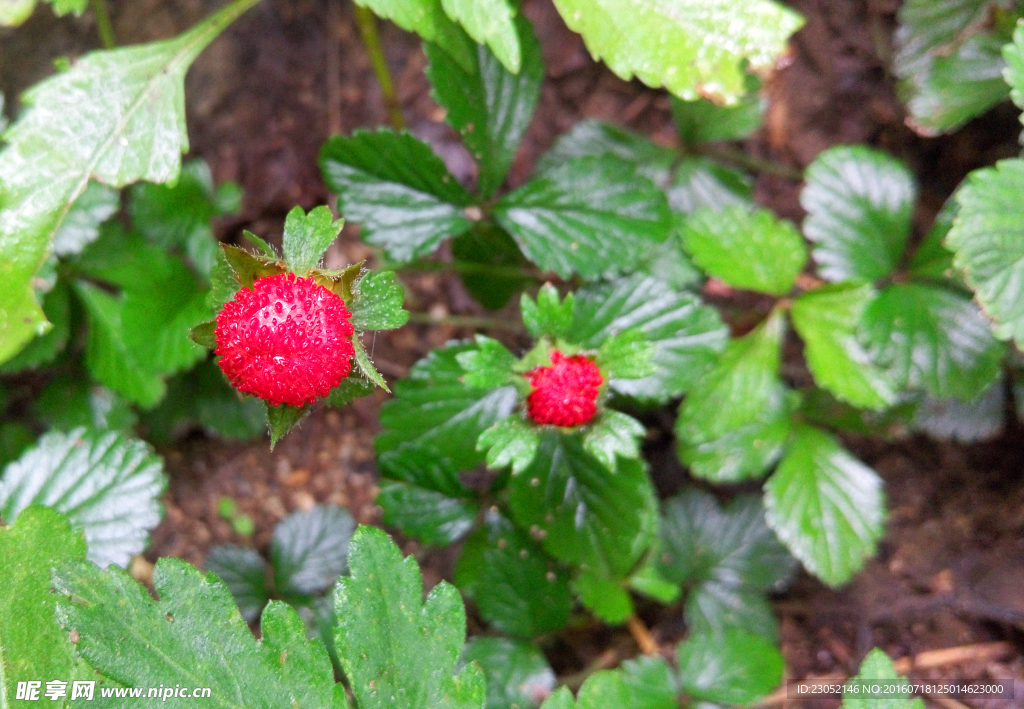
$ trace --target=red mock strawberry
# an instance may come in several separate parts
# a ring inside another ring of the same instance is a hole
[[[527,375],[533,388],[527,400],[529,418],[539,424],[552,424],[565,427],[571,427],[589,422],[596,413],[596,401],[603,378],[596,364],[591,360],[581,355],[566,357],[558,350],[551,353],[552,366],[534,368]]]
[[[289,273],[256,279],[252,289],[242,289],[225,305],[216,318],[216,354],[222,356],[218,364],[230,382],[240,391],[255,395],[273,405],[302,406],[324,396],[348,375],[353,354],[351,314],[340,297],[312,280]]]

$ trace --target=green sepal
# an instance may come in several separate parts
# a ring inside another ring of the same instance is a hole
[[[359,278],[365,271],[364,267],[365,261],[360,261],[341,269],[318,269],[311,272],[309,276],[316,284],[324,287],[340,297],[345,303],[350,305],[355,297],[356,283]]]
[[[272,246],[263,239],[255,234],[247,230],[243,230],[243,235],[257,250],[259,255],[269,259],[280,260],[281,256]]]
[[[190,339],[197,344],[208,349],[215,349],[217,345],[215,336],[217,324],[216,319],[212,319],[194,326],[191,330],[189,334]]]
[[[386,382],[378,371],[377,371],[365,349],[359,336],[355,335],[352,339],[352,343],[355,351],[354,357],[357,367],[365,378],[377,386],[389,393],[391,391],[388,387]]]
[[[501,469],[511,464],[513,474],[519,474],[532,463],[538,449],[540,440],[537,430],[516,414],[499,421],[481,433],[477,441],[476,449],[481,452],[486,451],[486,465],[492,469]]]
[[[607,373],[609,379],[636,379],[654,375],[656,370],[653,360],[656,350],[654,345],[648,342],[639,328],[631,328],[613,334],[603,341],[595,357],[595,362],[602,371]]]
[[[260,278],[282,274],[287,272],[287,266],[280,260],[257,256],[237,246],[221,244],[222,251],[238,282],[241,287],[252,289],[255,281]]]
[[[476,349],[464,351],[456,355],[456,360],[465,372],[461,379],[466,385],[476,388],[491,389],[506,385],[514,376],[513,368],[516,364],[516,358],[498,341],[482,335],[475,335]]]
[[[638,421],[632,417],[614,410],[605,409],[588,425],[583,436],[583,447],[604,465],[613,470],[616,465],[616,455],[626,458],[638,458],[640,451],[640,441],[646,433],[646,428]]]
[[[328,247],[335,241],[344,224],[343,218],[335,221],[329,208],[325,206],[316,207],[307,214],[297,205],[287,215],[284,226],[283,239],[284,257],[291,271],[299,275],[305,275],[319,264]]]
[[[555,338],[564,337],[567,333],[572,320],[574,308],[574,297],[572,293],[568,293],[564,299],[560,299],[557,288],[548,282],[541,287],[537,294],[536,301],[524,293],[521,298],[521,308],[523,321],[526,328],[535,338],[546,337]]]
[[[271,440],[271,451],[275,447],[276,443],[285,435],[304,417],[311,411],[310,405],[299,407],[287,405],[275,406],[265,402]]]
[[[373,393],[375,389],[374,385],[369,381],[357,375],[350,374],[337,386],[332,389],[322,401],[329,406],[339,407],[343,406],[359,398]]]

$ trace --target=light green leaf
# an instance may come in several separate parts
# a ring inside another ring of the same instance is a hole
[[[1024,26],[1018,23],[1013,33],[1013,42],[1005,45],[1002,50],[1002,55],[1006,65],[1003,71],[1004,81],[1011,86],[1010,97],[1018,108],[1024,108]]]
[[[998,377],[1005,348],[993,336],[990,325],[974,303],[966,297],[943,288],[917,283],[889,285],[866,309],[863,318],[863,331],[876,362],[886,367],[897,386],[919,388],[938,398],[957,398],[966,401],[975,399]]]
[[[213,576],[203,574],[180,559],[162,558],[156,564],[152,582],[161,600],[155,602],[144,587],[118,568],[102,571],[87,563],[67,564],[54,573],[53,583],[57,591],[57,620],[65,630],[78,634],[77,650],[88,663],[124,686],[210,688],[211,696],[202,702],[213,707],[324,707],[346,709],[345,688],[335,684],[328,654],[319,640],[306,640],[306,628],[294,610],[282,602],[273,602],[262,612],[262,643],[253,637],[226,587]]]
[[[23,509],[32,504],[49,505],[67,515],[74,527],[83,531],[89,546],[88,558],[99,565],[116,564],[126,567],[132,556],[144,550],[150,529],[156,526],[163,514],[159,498],[166,484],[161,461],[144,442],[125,438],[115,432],[91,432],[80,428],[67,433],[51,432],[41,437],[35,446],[6,468],[0,480],[0,514],[6,523],[13,523]]]
[[[459,23],[472,39],[481,45],[488,45],[493,53],[509,72],[516,74],[520,73],[521,60],[520,41],[516,31],[516,7],[507,0],[441,0],[444,11],[452,19]]]
[[[539,44],[528,21],[508,4],[508,0],[442,0],[447,11],[450,5],[493,25],[493,29],[502,34],[515,50],[515,67],[510,66],[510,56],[492,45],[491,50],[479,45],[474,52],[474,71],[467,72],[444,51],[431,44],[424,45],[428,60],[427,75],[433,88],[432,94],[437,102],[447,110],[446,121],[461,134],[467,147],[475,159],[479,170],[478,191],[483,198],[490,198],[501,185],[515,156],[520,141],[533,115],[544,73]],[[467,25],[466,30],[480,43],[484,43]],[[522,47],[522,67],[520,71],[520,47]]]
[[[770,69],[785,50],[788,37],[803,24],[803,17],[779,4],[765,0],[749,0],[740,6],[723,0],[708,2],[689,0],[661,3],[650,0],[556,0],[555,4],[569,28],[581,34],[592,56],[605,62],[616,75],[627,81],[635,77],[655,88],[663,86],[679,97],[690,100],[702,95],[732,103],[745,92],[744,69]]]
[[[663,658],[657,655],[651,656],[644,655],[624,662],[619,668],[629,696],[629,703],[622,709],[675,709],[679,706],[677,682],[674,671]]]
[[[639,329],[631,329],[616,333],[605,339],[598,350],[595,361],[602,370],[607,373],[609,380],[620,379],[636,379],[654,375],[657,370],[652,361],[656,351],[655,345],[648,343]]]
[[[789,292],[807,260],[807,250],[799,233],[790,223],[780,220],[767,210],[759,209],[752,211],[740,206],[727,206],[719,210],[702,209],[694,213],[685,221],[682,234],[683,242],[695,263],[711,275],[719,278],[733,287],[781,296]]]
[[[874,648],[863,660],[858,675],[850,679],[844,687],[843,701],[841,709],[926,709],[921,697],[912,697],[908,687],[901,691],[888,691],[884,694],[875,694],[864,690],[876,684],[883,683],[888,687],[899,685],[906,687],[908,680],[897,673],[893,663],[885,653],[878,648]]]
[[[574,297],[573,293],[567,293],[564,299],[560,299],[557,287],[547,282],[538,291],[536,300],[532,299],[526,294],[522,295],[520,304],[523,322],[530,334],[536,338],[547,337],[555,339],[567,336],[572,322],[574,307]]]
[[[397,282],[394,271],[368,271],[356,284],[354,297],[349,304],[352,315],[352,323],[357,330],[386,330],[400,327],[408,321],[410,313],[402,308],[405,295],[405,291],[401,283]]]
[[[514,355],[498,341],[483,335],[475,335],[476,348],[456,355],[456,360],[466,373],[462,379],[469,387],[491,389],[508,384],[517,360]]]
[[[141,179],[162,183],[176,178],[180,168],[180,155],[189,147],[185,128],[183,79],[191,62],[222,29],[257,1],[247,0],[228,6],[177,38],[128,48],[93,52],[78,60],[72,68],[37,84],[22,97],[27,107],[4,135],[6,145],[0,154],[0,320],[0,362],[10,357],[46,323],[31,288],[31,279],[49,253],[53,239],[76,199],[84,192],[91,178],[117,188]]]
[[[491,310],[499,310],[513,297],[531,284],[532,280],[527,274],[529,263],[511,236],[492,221],[477,222],[473,228],[455,238],[451,243],[452,255],[456,260],[464,262],[463,266],[477,264],[481,267],[475,270],[463,269],[459,274],[465,287],[480,304]]]
[[[784,387],[778,376],[780,353],[785,324],[781,316],[775,315],[751,333],[730,343],[714,367],[689,392],[680,409],[675,428],[679,443],[679,456],[695,476],[715,482],[732,482],[759,477],[774,464],[782,453],[792,426]]]
[[[568,622],[573,603],[565,569],[551,558],[521,530],[495,512],[487,512],[483,525],[467,539],[455,571],[454,582],[469,598],[473,599],[482,617],[496,630],[518,637],[531,638],[563,628]]]
[[[637,265],[636,272],[659,280],[675,290],[696,289],[705,277],[694,264],[683,248],[679,231],[683,219],[678,215],[673,215],[674,227],[667,240],[654,248],[646,258]]]
[[[867,556],[873,554],[883,531],[885,512],[882,484],[875,472],[852,456],[832,437],[813,427],[801,426],[796,429],[793,441],[774,474],[765,485],[765,505],[767,522],[793,554],[808,570],[830,586],[840,586],[862,567]]]
[[[691,146],[712,142],[741,140],[747,137],[761,126],[763,114],[767,106],[767,101],[760,91],[760,81],[748,74],[746,81],[746,94],[734,105],[720,105],[706,98],[684,101],[674,96],[670,97],[672,116],[678,133],[683,142]]]
[[[14,699],[18,682],[57,678],[68,682],[76,666],[73,647],[54,619],[56,599],[51,590],[51,568],[69,560],[85,559],[86,545],[81,534],[73,532],[66,518],[50,507],[31,506],[25,509],[13,526],[0,527],[0,668],[0,706],[9,707],[23,704]],[[10,525],[15,521],[5,518],[6,524]],[[51,706],[67,706],[63,702]]]
[[[822,152],[807,169],[805,186],[800,197],[801,204],[808,213],[803,225],[804,235],[816,244],[813,254],[820,276],[831,281],[874,281],[890,275],[901,261],[910,235],[911,221],[917,190],[914,178],[907,168],[887,154],[861,146],[837,146]]]
[[[857,339],[856,335],[864,310],[874,300],[875,292],[871,285],[837,284],[806,292],[794,301],[791,311],[794,326],[804,342],[807,363],[818,385],[831,391],[836,397],[857,407],[875,410],[881,410],[894,403],[896,398],[892,383],[883,371],[876,368],[869,355]]]
[[[737,629],[728,629],[720,636],[690,635],[679,647],[677,655],[679,668],[679,682],[685,692],[693,698],[727,705],[750,704],[763,697],[780,684],[784,667],[784,659],[774,643],[758,635],[749,634]]]
[[[593,422],[588,425],[583,437],[583,447],[608,468],[615,468],[617,455],[626,458],[638,458],[640,453],[640,444],[647,431],[643,425],[631,416],[606,408]]]
[[[540,697],[546,696],[554,689],[556,682],[555,674],[541,651],[529,643],[494,637],[475,637],[466,644],[461,656],[461,663],[475,662],[482,668],[487,684],[487,696],[486,709],[534,709],[540,705]]]
[[[525,185],[500,200],[494,209],[494,217],[515,239],[526,255],[542,269],[552,270],[565,279],[575,272],[587,280],[629,269],[642,260],[648,250],[666,239],[670,230],[669,210],[663,194],[647,179],[637,175],[630,164],[610,156],[578,158],[537,175]]]
[[[477,450],[486,451],[486,466],[497,471],[511,464],[513,475],[521,472],[534,460],[540,440],[537,429],[519,417],[514,415],[499,421],[479,435],[477,442]]]
[[[33,339],[12,358],[0,365],[0,372],[7,373],[27,369],[33,369],[53,362],[65,348],[71,333],[71,309],[69,290],[65,281],[59,279],[54,286],[44,297],[42,306],[48,320],[53,326],[48,332]]]
[[[617,332],[638,329],[655,349],[652,361],[656,369],[655,375],[641,379],[614,379],[609,385],[614,391],[644,400],[664,402],[685,392],[696,383],[713,363],[728,340],[728,332],[716,310],[704,305],[698,297],[690,293],[680,292],[653,278],[636,275],[611,283],[588,286],[576,292],[574,314],[569,334],[586,348],[598,348]]]
[[[0,26],[14,26],[22,24],[32,13],[35,8],[37,0],[3,0],[0,4]]]
[[[582,573],[575,578],[572,585],[583,606],[604,622],[613,625],[622,625],[634,612],[632,599],[620,581],[616,581],[605,578],[601,573]]]
[[[306,215],[298,205],[288,213],[285,221],[283,237],[283,252],[290,269],[298,275],[305,275],[312,269],[317,267],[328,247],[335,241],[344,224],[343,218],[335,221],[329,208],[325,206],[315,207]]]
[[[84,247],[99,237],[99,226],[116,212],[120,205],[120,196],[117,191],[100,183],[90,181],[85,189],[70,207],[64,220],[54,236],[53,250],[56,255],[61,257],[76,254],[82,251]]]
[[[1024,208],[1019,197],[1024,189],[1024,160],[1013,159],[1001,161],[993,168],[980,169],[971,173],[956,195],[960,208],[945,243],[955,252],[954,265],[965,273],[966,279],[983,309],[994,322],[993,329],[999,339],[1013,340],[1020,346],[1024,346],[1024,219]]]
[[[348,571],[347,559],[349,542],[356,527],[355,520],[346,509],[333,505],[316,505],[306,511],[300,510],[292,513],[275,526],[271,546],[271,558],[274,571],[275,587],[279,593],[305,595],[319,594],[333,586],[338,576]]]
[[[222,545],[211,548],[206,557],[206,570],[214,574],[228,587],[245,621],[250,624],[259,617],[270,598],[266,575],[266,562],[262,556],[253,549],[236,545]]]
[[[467,230],[473,223],[464,215],[464,208],[471,204],[472,199],[427,145],[410,134],[381,129],[377,131],[358,130],[351,137],[333,136],[321,150],[321,167],[328,186],[339,195],[338,211],[350,221],[362,224],[362,239],[368,243],[385,248],[390,258],[403,263],[428,254],[444,239],[456,236]]]
[[[474,525],[479,512],[479,505],[471,501],[450,496],[445,493],[407,483],[383,480],[376,502],[383,510],[383,523],[399,528],[406,537],[414,538],[427,545],[447,546],[463,538]]]
[[[472,44],[456,23],[452,21],[443,9],[442,0],[357,0],[356,5],[370,8],[376,15],[390,20],[406,31],[415,32],[428,42],[435,43],[444,48],[467,71],[472,71]]]
[[[421,574],[414,558],[403,559],[398,548],[382,530],[361,526],[352,538],[349,556],[351,576],[340,578],[335,593],[335,611],[338,619],[335,638],[338,655],[360,709],[420,709],[427,706],[442,709],[481,709],[487,699],[483,674],[475,664],[456,672],[456,662],[465,640],[465,610],[457,590],[442,580],[423,602]]]
[[[654,492],[643,463],[638,460],[619,458],[615,469],[607,468],[585,450],[578,437],[545,430],[541,434],[541,443],[531,466],[511,479],[509,504],[515,521],[523,528],[536,528],[545,549],[558,559],[578,565],[583,572],[603,575],[607,578],[623,578],[641,558],[654,536],[657,520]]]

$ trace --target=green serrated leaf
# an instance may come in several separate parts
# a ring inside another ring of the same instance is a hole
[[[442,0],[446,10],[456,9],[463,15],[469,15],[480,24],[489,24],[491,30],[478,33],[491,36],[500,35],[507,46],[476,47],[474,54],[474,71],[466,71],[442,48],[429,44],[424,47],[428,60],[427,75],[433,88],[432,96],[447,110],[446,121],[459,133],[479,166],[478,191],[483,198],[490,198],[501,185],[513,161],[520,141],[533,115],[544,73],[539,44],[528,21],[510,6],[508,0]],[[486,41],[467,25],[466,30],[482,45]]]
[[[149,531],[160,521],[163,511],[158,499],[166,484],[161,461],[142,441],[128,439],[115,432],[92,432],[79,428],[68,433],[52,432],[41,437],[35,447],[5,469],[0,480],[0,514],[7,523],[13,523],[24,508],[31,504],[48,505],[67,515],[75,528],[83,531],[89,546],[88,558],[99,565],[116,564],[126,567],[132,556],[144,550]]]
[[[236,545],[222,545],[211,548],[206,557],[206,570],[216,575],[229,589],[243,618],[247,623],[251,623],[258,618],[270,599],[266,571],[266,562],[262,556],[253,549]]]
[[[638,458],[640,453],[640,443],[647,431],[643,425],[631,416],[609,409],[604,409],[595,420],[588,425],[583,437],[583,447],[608,468],[614,468],[616,464],[616,456],[627,458]]]
[[[496,340],[483,335],[476,335],[474,339],[477,348],[456,354],[456,360],[465,373],[461,380],[467,385],[474,388],[492,389],[503,386],[508,383],[513,375],[513,368],[517,361],[515,357],[506,347]]]
[[[801,204],[808,213],[803,225],[804,235],[816,245],[813,252],[820,276],[834,282],[849,280],[870,282],[891,275],[903,257],[910,234],[912,214],[917,192],[914,177],[906,167],[887,154],[862,146],[838,146],[822,152],[807,169],[805,186],[800,197]]]
[[[653,656],[642,656],[623,662],[619,668],[629,696],[628,709],[675,709],[679,706],[677,682],[674,671],[662,657],[655,655]]]
[[[765,503],[767,521],[779,538],[810,572],[832,587],[841,585],[863,566],[866,557],[872,554],[882,533],[885,514],[882,484],[875,472],[848,453],[833,437],[813,427],[798,426],[792,442],[774,474],[765,485]]]
[[[4,134],[6,146],[0,153],[0,193],[4,194],[0,211],[0,340],[0,362],[10,358],[45,322],[30,281],[45,259],[72,203],[84,192],[91,178],[117,188],[141,179],[162,183],[176,178],[180,168],[180,156],[188,147],[184,116],[184,75],[192,61],[228,23],[254,4],[253,0],[228,6],[177,38],[133,47],[91,53],[79,59],[72,68],[35,85],[22,96],[27,108]]]
[[[332,505],[316,505],[309,510],[294,512],[276,525],[271,543],[271,557],[274,573],[275,587],[279,593],[303,595],[318,594],[332,587],[339,576],[348,571],[347,559],[349,542],[356,527],[355,520],[346,509]]]
[[[1024,160],[1014,159],[1001,161],[993,168],[980,169],[971,173],[956,195],[960,208],[945,243],[954,251],[954,267],[962,270],[979,303],[992,320],[994,333],[999,339],[1014,340],[1019,346],[1024,344],[1024,233],[1024,223],[1021,219],[1022,207],[1019,197],[1024,186]]]
[[[347,303],[351,303],[356,294],[356,283],[362,276],[370,274],[364,267],[365,261],[360,261],[338,270],[317,270],[311,277],[315,283],[324,287],[336,294]]]
[[[681,159],[676,166],[674,174],[666,187],[666,194],[671,210],[681,214],[690,214],[702,208],[717,210],[733,205],[751,208],[753,204],[753,180],[748,174],[720,164],[707,158],[687,156]]]
[[[329,208],[325,206],[316,207],[307,214],[298,205],[288,213],[284,226],[283,241],[283,253],[291,271],[303,277],[312,269],[317,267],[327,249],[337,238],[344,224],[343,218],[335,221]]]
[[[880,411],[896,402],[896,396],[893,385],[884,372],[876,367],[856,336],[865,309],[876,298],[872,285],[836,284],[804,293],[794,301],[791,311],[793,325],[804,341],[807,363],[818,385],[832,392],[836,397],[857,407]]]
[[[463,267],[467,264],[476,264],[481,267],[477,270],[463,269],[460,275],[463,285],[480,304],[491,310],[499,310],[513,297],[532,283],[533,279],[526,274],[529,263],[511,236],[497,225],[490,222],[477,222],[474,228],[455,238],[451,243],[452,254],[455,259],[463,262]]]
[[[911,428],[940,440],[951,440],[961,443],[973,443],[990,440],[1000,434],[1004,427],[1004,414],[1006,402],[1005,389],[1005,382],[1001,377],[973,401],[965,402],[955,399],[941,399],[925,396],[918,405],[911,423]]]
[[[469,598],[473,599],[482,617],[498,631],[519,637],[530,638],[561,629],[568,621],[573,602],[565,569],[549,557],[523,532],[495,511],[485,515],[485,524],[467,539],[455,571],[454,582]]]
[[[637,173],[646,177],[659,187],[664,187],[670,178],[672,166],[678,158],[676,151],[654,143],[645,136],[625,128],[591,119],[586,119],[574,125],[570,131],[560,136],[550,150],[537,160],[537,169],[543,172],[580,157],[612,156],[632,165]]]
[[[675,290],[694,289],[703,281],[704,276],[694,264],[683,248],[680,233],[680,224],[684,220],[673,214],[673,229],[668,239],[653,249],[648,256],[636,268],[637,273],[655,278],[661,281]]]
[[[999,375],[1004,348],[993,336],[990,325],[975,304],[966,297],[942,288],[917,283],[891,284],[866,309],[863,318],[863,332],[876,361],[886,367],[897,386],[919,388],[938,398],[958,398],[965,401],[976,399]]]
[[[686,618],[688,628],[695,634],[719,636],[728,628],[738,628],[775,642],[777,625],[774,614],[765,597],[766,592],[776,590],[791,574],[795,562],[766,524],[760,497],[745,495],[733,499],[723,510],[712,495],[691,487],[665,503],[661,529],[661,552],[656,558],[658,571],[665,579],[688,587]]]
[[[13,526],[0,527],[0,668],[0,702],[4,707],[22,705],[16,698],[17,683],[58,677],[66,681],[73,675],[76,663],[73,647],[54,619],[56,599],[51,590],[51,568],[66,561],[85,559],[86,545],[81,534],[73,532],[66,518],[51,508],[33,505],[25,509]],[[50,706],[67,706],[66,700]],[[9,526],[14,520],[4,519]]]
[[[579,597],[580,602],[597,617],[606,623],[614,625],[622,625],[634,612],[633,603],[629,594],[620,581],[616,581],[605,578],[600,573],[592,574],[582,573],[573,580],[573,589]]]
[[[657,372],[652,360],[656,351],[655,345],[648,343],[639,329],[630,329],[616,333],[605,339],[598,350],[595,361],[602,370],[607,372],[609,380],[616,379],[636,379],[651,376]]]
[[[605,62],[616,75],[627,81],[635,77],[654,88],[663,86],[681,98],[689,100],[702,96],[733,103],[745,90],[745,69],[772,68],[785,49],[788,37],[803,24],[803,18],[795,12],[773,2],[753,0],[740,6],[721,0],[710,2],[683,0],[672,3],[660,3],[649,0],[556,0],[555,4],[570,29],[581,34],[592,56]]]
[[[542,269],[552,270],[565,279],[575,272],[587,280],[630,269],[642,260],[647,250],[667,238],[670,228],[669,210],[663,193],[647,179],[636,174],[631,164],[611,156],[578,158],[540,173],[522,187],[501,199],[494,208],[494,217],[515,239],[526,255]]]
[[[655,349],[652,361],[656,369],[655,375],[641,379],[614,379],[609,386],[616,392],[648,401],[665,402],[682,394],[699,381],[713,363],[728,340],[728,332],[716,310],[704,305],[698,297],[689,293],[681,293],[653,278],[635,275],[615,282],[588,286],[576,292],[574,314],[569,334],[586,348],[597,348],[616,333],[637,328]]]
[[[482,709],[487,698],[483,674],[475,664],[456,672],[457,659],[465,641],[465,611],[457,590],[442,580],[423,602],[421,576],[414,558],[403,559],[398,548],[382,530],[364,526],[357,530],[350,544],[349,563],[352,575],[340,578],[335,593],[335,610],[338,620],[335,639],[339,659],[361,709],[419,709],[423,707],[442,709]]]
[[[786,324],[781,316],[775,315],[751,333],[730,343],[712,370],[689,392],[680,409],[675,428],[679,443],[679,456],[695,476],[717,482],[732,482],[759,477],[778,460],[788,439],[792,423],[786,403],[785,388],[778,376],[781,344]]]
[[[356,330],[386,330],[400,327],[408,321],[410,313],[402,308],[405,295],[404,287],[396,280],[394,271],[368,271],[355,285],[355,296],[349,304],[352,315],[352,322]]]
[[[570,292],[561,300],[557,287],[547,282],[539,290],[535,300],[524,293],[521,298],[520,306],[524,325],[535,338],[548,337],[554,339],[566,337],[572,322],[574,307],[574,295]]]
[[[841,709],[926,709],[921,697],[911,697],[907,679],[897,674],[893,663],[885,653],[878,648],[874,648],[863,660],[859,673],[845,684]],[[880,682],[886,684],[886,694],[871,693],[868,688]]]
[[[264,401],[271,440],[271,451],[275,447],[277,442],[305,417],[311,410],[310,406],[297,407],[284,404],[276,406]]]
[[[485,676],[487,687],[486,709],[536,709],[540,703],[539,697],[547,696],[554,688],[556,683],[555,675],[542,652],[529,643],[496,637],[476,637],[467,642],[460,659],[463,664],[474,662],[479,665]]]
[[[728,629],[720,636],[690,635],[679,647],[677,655],[679,668],[679,682],[684,691],[693,698],[727,705],[750,704],[763,697],[780,684],[784,667],[783,657],[773,642],[758,635],[749,634],[737,629]]]
[[[540,441],[537,429],[517,416],[513,415],[499,421],[480,434],[476,444],[478,450],[486,452],[486,467],[497,470],[511,465],[513,474],[518,474],[528,467],[535,457]]]
[[[473,45],[456,23],[452,21],[443,9],[442,0],[359,0],[355,3],[361,7],[369,7],[376,15],[390,20],[403,29],[417,34],[428,42],[435,43],[442,47],[467,71],[472,71],[473,65],[472,61]]]
[[[635,459],[619,458],[615,469],[607,468],[585,450],[578,437],[545,430],[541,432],[540,446],[531,466],[511,479],[509,504],[515,521],[523,528],[534,529],[546,550],[558,559],[579,565],[582,571],[614,579],[624,577],[643,555],[655,533],[657,518],[654,492],[643,463]]]
[[[760,81],[750,75],[746,75],[746,94],[733,105],[720,105],[706,98],[684,101],[674,96],[670,97],[672,115],[678,134],[684,143],[691,146],[712,142],[741,140],[747,137],[761,126],[763,114],[767,106],[767,101],[760,91]]]
[[[208,687],[212,695],[204,701],[214,706],[254,707],[258,706],[347,708],[344,687],[335,684],[328,654],[319,640],[307,640],[305,626],[292,608],[277,600],[266,607],[261,620],[262,643],[253,637],[226,587],[213,576],[206,576],[180,559],[162,558],[156,564],[152,582],[161,600],[155,602],[144,587],[118,568],[104,571],[86,563],[67,564],[55,571],[53,581],[57,594],[57,619],[64,629],[78,634],[77,650],[89,664],[123,685],[145,687]]]
[[[517,34],[515,21],[517,10],[508,0],[441,0],[444,11],[452,19],[459,23],[472,39],[480,45],[488,45],[490,50],[511,74],[520,74],[521,60],[520,40]]]
[[[54,286],[44,297],[42,306],[48,321],[54,326],[44,334],[32,340],[12,358],[0,365],[0,372],[5,373],[15,372],[25,369],[33,369],[53,362],[66,347],[71,333],[71,309],[69,290],[65,281],[59,279]]]
[[[417,539],[426,545],[448,546],[465,536],[474,525],[479,514],[479,505],[471,501],[450,496],[445,493],[407,483],[383,480],[376,502],[383,509],[383,523],[399,528],[405,536]]]
[[[707,209],[697,211],[685,221],[682,236],[684,245],[696,264],[711,275],[719,278],[733,287],[781,296],[789,292],[807,260],[807,252],[802,237],[792,225],[777,218],[767,210],[759,209],[752,211],[740,206],[727,206],[717,211]]]
[[[54,236],[53,251],[56,255],[62,257],[79,253],[90,243],[96,240],[100,233],[100,224],[112,216],[120,207],[120,195],[117,191],[100,183],[90,181],[85,189],[70,207],[61,225]]]
[[[394,133],[386,129],[374,131],[358,130],[350,137],[334,136],[323,147],[319,161],[328,186],[339,195],[338,211],[348,219],[361,225],[363,239],[368,243],[385,248],[389,257],[397,262],[406,262],[429,254],[444,239],[459,235],[473,225],[463,212],[473,199],[448,171],[441,159],[434,154],[428,145],[408,133]]]

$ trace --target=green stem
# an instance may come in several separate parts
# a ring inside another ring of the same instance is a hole
[[[406,128],[397,96],[383,52],[377,28],[375,16],[369,7],[355,6],[357,24],[380,86],[384,102],[392,125],[397,131]]]
[[[504,278],[519,278],[531,280],[540,283],[546,281],[545,274],[537,269],[496,265],[457,260],[453,261],[427,261],[421,260],[405,264],[385,264],[381,267],[386,270],[415,271],[452,271],[462,274],[480,274]]]
[[[740,150],[724,146],[695,146],[691,149],[696,153],[741,167],[752,171],[777,175],[796,181],[804,180],[803,172],[799,169],[772,161],[753,157]]]
[[[106,7],[105,0],[91,0],[91,4],[97,27],[97,33],[103,47],[108,50],[116,47],[116,41],[111,22]]]
[[[473,329],[494,330],[502,330],[519,333],[525,332],[523,327],[518,321],[486,317],[453,315],[435,316],[425,312],[418,312],[412,311],[408,322],[435,325],[443,325]]]

